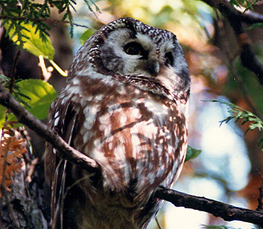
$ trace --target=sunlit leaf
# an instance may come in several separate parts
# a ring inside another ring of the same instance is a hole
[[[33,114],[36,117],[41,120],[47,117],[48,111],[51,104],[53,102],[57,95],[55,90],[54,90],[53,86],[48,83],[41,80],[33,79],[27,79],[29,80],[24,80],[17,83],[19,87],[19,91],[23,94],[31,98],[29,99],[31,100],[26,100],[30,107],[26,107],[29,112]]]
[[[41,80],[35,79],[24,80],[20,81],[15,84],[18,88],[14,93],[16,99],[31,113],[37,118],[41,120],[45,119],[47,116],[49,108],[51,104],[54,100],[56,98],[57,94],[52,85],[48,83]],[[6,114],[6,108],[0,105],[0,129],[5,121],[6,115],[8,115],[8,121],[16,121],[16,117],[12,113]]]
[[[31,22],[24,23],[22,22],[21,24],[22,28],[21,32],[22,36],[20,39],[23,41],[22,48],[25,49],[36,56],[40,56],[41,55],[45,58],[51,60],[53,60],[54,55],[55,51],[52,45],[51,40],[47,37],[46,41],[44,41],[40,38],[40,34],[39,29],[37,32],[36,30],[36,26],[33,26]],[[17,34],[16,33],[15,28],[8,29],[9,33],[9,37],[13,40],[12,41],[18,45],[21,45]],[[6,22],[5,27],[7,27],[10,25]]]

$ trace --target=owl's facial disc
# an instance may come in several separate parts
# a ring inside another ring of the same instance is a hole
[[[180,46],[175,36],[171,33],[167,31],[168,35],[159,34],[158,36],[154,34],[145,33],[128,28],[119,28],[109,33],[103,44],[101,46],[101,59],[104,67],[111,74],[129,75],[140,76],[147,78],[157,79],[156,81],[171,91],[184,90],[190,86],[185,83],[189,81],[189,75],[187,66]],[[153,29],[157,30],[159,29],[154,28]]]
[[[111,32],[105,41],[101,48],[101,58],[103,62],[105,68],[113,72],[126,75],[127,74],[142,74],[146,77],[153,77],[158,75],[161,65],[168,67],[173,67],[175,63],[175,54],[173,53],[176,48],[174,43],[172,39],[168,40],[169,39],[158,40],[160,41],[156,42],[147,34],[143,34],[139,32],[134,32],[133,30],[126,28],[121,28]]]
[[[122,28],[117,30],[110,33],[107,39],[101,48],[101,57],[105,68],[116,73],[127,75],[128,74],[140,74],[149,77],[155,76],[158,74],[160,66],[159,53],[159,49],[157,46],[148,35],[137,33],[127,28]]]

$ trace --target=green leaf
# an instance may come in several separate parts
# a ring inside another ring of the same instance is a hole
[[[41,55],[46,59],[53,60],[54,55],[55,51],[52,45],[51,40],[47,37],[45,41],[43,41],[40,37],[40,32],[39,30],[35,31],[37,27],[33,25],[29,20],[27,23],[21,22],[21,33],[22,37],[18,37],[15,28],[9,28],[10,24],[6,23],[3,27],[8,28],[7,31],[9,31],[9,36],[12,40],[13,42],[19,46],[21,45],[20,39],[21,41],[22,39],[22,48],[25,49],[31,53],[36,56],[40,56]]]
[[[81,35],[80,40],[81,45],[83,45],[87,39],[88,40],[96,31],[92,29],[88,29]]]
[[[15,85],[18,89],[15,90],[13,95],[21,104],[23,106],[38,119],[42,120],[46,118],[48,113],[49,108],[51,104],[54,100],[56,98],[57,94],[52,85],[48,83],[41,80],[35,79],[30,79],[26,80],[23,80],[16,83]],[[0,105],[0,128],[2,127],[5,121],[6,112],[6,108]],[[7,121],[16,121],[16,117],[11,113],[9,113]]]
[[[45,119],[47,116],[49,108],[51,104],[54,100],[56,98],[57,94],[53,87],[53,86],[48,83],[41,80],[33,79],[29,79],[27,80],[23,80],[17,83],[19,87],[19,91],[23,96],[23,100],[29,105],[25,108],[37,118],[41,120]],[[31,99],[26,99],[25,96],[27,96]]]
[[[185,162],[191,159],[193,159],[199,156],[201,152],[201,150],[196,150],[198,149],[193,148],[190,146],[188,146],[187,148],[186,159],[185,157]]]

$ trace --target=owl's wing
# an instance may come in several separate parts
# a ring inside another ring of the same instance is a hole
[[[51,200],[51,210],[52,224],[52,228],[63,228],[63,213],[64,201],[66,193],[66,183],[67,177],[66,170],[68,165],[67,161],[58,157],[55,153],[56,151],[51,144],[47,144],[47,147],[45,155],[45,172],[46,178],[49,182],[52,187]],[[50,116],[50,120],[49,126],[53,129],[55,129],[58,133],[67,143],[71,145],[72,140],[72,136],[74,136],[77,118],[77,114],[74,109],[74,106],[70,102],[65,104],[65,106],[61,106],[61,99],[58,98],[54,103],[51,108]]]

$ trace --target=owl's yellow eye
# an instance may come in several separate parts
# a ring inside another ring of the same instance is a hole
[[[144,51],[143,47],[138,43],[136,42],[133,42],[129,43],[124,46],[124,50],[127,54],[132,55],[142,55],[142,54]]]

